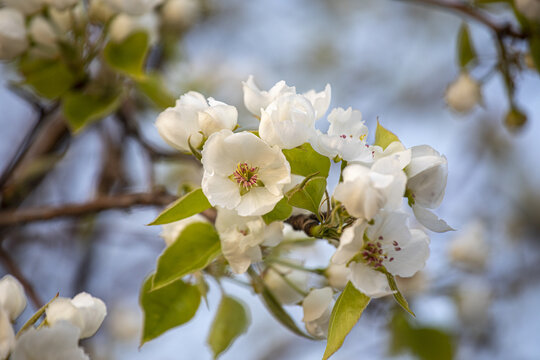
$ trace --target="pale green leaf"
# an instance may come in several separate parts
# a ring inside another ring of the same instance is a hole
[[[196,286],[185,283],[180,279],[156,290],[152,289],[153,276],[149,276],[144,282],[141,289],[139,301],[144,315],[142,335],[140,344],[143,345],[144,343],[157,337],[169,330],[185,323],[192,319],[196,313],[200,303],[201,296]]]
[[[52,302],[58,298],[59,294],[58,292],[53,298],[34,313],[30,318],[20,329],[17,333],[17,338],[28,329],[34,325],[45,312],[48,307]]]
[[[462,23],[458,33],[457,45],[458,59],[459,67],[464,68],[471,62],[475,61],[476,57],[476,52],[473,46],[471,39],[469,27],[466,23]]]
[[[67,94],[62,98],[63,102],[63,112],[71,129],[76,133],[92,122],[98,120],[102,119],[116,110],[120,104],[120,98],[119,94],[99,95],[72,92]]]
[[[398,141],[400,141],[398,137],[393,133],[385,128],[377,121],[377,125],[375,137],[375,141],[374,145],[380,146],[383,150],[389,145],[393,142]]]
[[[24,82],[32,87],[39,95],[49,99],[56,99],[68,91],[76,82],[77,78],[63,61],[43,59],[36,59],[27,57],[23,57],[17,67],[24,77]]]
[[[326,178],[328,176],[330,167],[330,159],[316,152],[308,142],[299,147],[291,149],[284,149],[283,152],[291,167],[292,174],[307,176],[317,172],[321,176]]]
[[[285,220],[291,216],[292,210],[292,206],[287,203],[287,197],[283,197],[276,205],[273,210],[266,214],[262,215],[262,217],[266,224],[270,224],[272,222],[277,221],[281,221]]]
[[[103,53],[105,61],[115,70],[122,72],[129,75],[137,77],[142,76],[145,61],[149,46],[149,41],[148,34],[143,31],[133,33],[121,42],[109,41],[105,47]]]
[[[149,75],[142,76],[136,79],[136,83],[138,90],[145,94],[159,109],[164,109],[175,105],[175,98],[164,85],[164,81],[158,74],[153,74]]]
[[[221,250],[221,246],[219,237],[213,225],[208,223],[199,222],[188,225],[181,233],[177,240],[167,247],[159,257],[157,261],[157,269],[153,279],[153,290],[167,285],[193,272],[204,268],[220,254]]]
[[[326,188],[326,180],[324,177],[317,176],[305,179],[308,181],[306,181],[298,185],[287,193],[288,202],[290,205],[308,210],[315,214],[319,214],[319,207]]]
[[[405,298],[398,289],[397,284],[393,275],[388,272],[389,271],[384,270],[383,272],[387,277],[388,283],[390,287],[394,292],[393,296],[397,303],[405,310],[410,314],[413,316],[415,316],[414,312],[411,310]]]
[[[337,300],[332,311],[329,324],[327,343],[323,358],[323,360],[327,359],[341,347],[347,335],[358,321],[369,302],[370,298],[355,288],[349,281],[345,288]]]
[[[246,332],[250,322],[248,313],[244,305],[239,301],[232,297],[227,296],[223,296],[215,317],[213,321],[207,341],[212,350],[214,355],[214,359],[218,358],[220,354],[227,350],[237,337]]]
[[[199,213],[211,207],[211,205],[208,201],[201,188],[197,188],[177,200],[168,206],[165,210],[161,212],[155,220],[147,225],[159,225],[171,223],[191,216]]]
[[[454,342],[451,336],[447,333],[438,328],[416,326],[409,321],[402,313],[396,312],[390,324],[389,328],[391,333],[390,352],[395,355],[403,353],[412,353],[422,360],[452,360],[454,357]]]

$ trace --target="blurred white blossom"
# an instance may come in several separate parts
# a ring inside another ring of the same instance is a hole
[[[167,246],[169,246],[177,240],[183,230],[189,225],[193,223],[200,222],[209,222],[203,215],[197,214],[187,218],[174,222],[167,224],[162,225],[162,231],[160,235],[164,240]]]
[[[446,93],[446,102],[452,109],[463,113],[471,111],[474,107],[482,101],[481,92],[481,88],[477,81],[471,77],[468,73],[462,72],[455,81],[448,86]]]
[[[19,281],[13,276],[8,274],[0,279],[0,309],[3,309],[8,315],[10,320],[13,321],[20,315],[25,308],[27,304],[26,296],[23,287]]]
[[[330,317],[334,301],[333,298],[333,290],[329,287],[324,287],[326,288],[312,290],[305,298],[303,302],[303,321],[308,332],[315,337],[319,338],[323,338],[327,337]]]
[[[0,60],[11,60],[24,52],[28,46],[27,35],[24,17],[22,13],[15,9],[11,8],[0,8]]]
[[[267,286],[272,292],[278,301],[282,304],[296,304],[304,298],[303,293],[307,292],[308,279],[309,277],[307,272],[279,265],[273,265],[273,267],[269,268],[264,275],[264,281]],[[286,260],[301,265],[300,261]]]
[[[459,265],[471,270],[480,270],[484,268],[489,254],[489,245],[486,240],[486,231],[485,226],[481,221],[477,220],[469,223],[453,238],[448,248],[448,252],[451,260]]]

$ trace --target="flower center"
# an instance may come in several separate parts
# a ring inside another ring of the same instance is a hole
[[[368,265],[376,269],[383,266],[383,261],[387,260],[387,261],[391,262],[395,259],[392,257],[389,258],[387,252],[383,251],[381,242],[379,242],[383,240],[383,237],[379,235],[378,241],[372,241],[365,237],[364,240],[364,245],[358,256],[361,259]],[[393,241],[392,244],[395,251],[401,251],[398,241]]]
[[[246,163],[239,163],[236,169],[233,173],[229,178],[234,181],[239,185],[241,196],[248,192],[251,188],[263,185],[259,178],[258,172],[259,168],[250,166]]]

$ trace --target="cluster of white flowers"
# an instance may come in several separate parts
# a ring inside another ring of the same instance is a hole
[[[325,337],[336,290],[341,291],[349,281],[360,291],[371,298],[395,293],[388,280],[389,276],[411,277],[423,268],[429,255],[429,236],[421,229],[411,229],[408,225],[409,215],[401,210],[407,198],[417,220],[432,231],[443,232],[452,229],[429,210],[439,206],[444,196],[447,176],[447,159],[428,145],[417,146],[407,149],[392,133],[390,144],[367,144],[368,130],[358,110],[338,108],[331,110],[327,118],[331,125],[326,135],[315,128],[315,122],[327,113],[330,103],[331,89],[329,85],[321,92],[311,91],[301,94],[282,80],[266,91],[259,90],[251,75],[243,85],[245,107],[261,122],[257,130],[236,132],[238,113],[235,107],[191,91],[179,98],[175,106],[162,112],[155,122],[159,133],[167,143],[184,152],[191,152],[201,159],[204,170],[201,187],[210,204],[217,209],[216,229],[220,235],[223,254],[233,271],[238,274],[246,272],[250,265],[263,259],[264,249],[270,249],[282,242],[284,230],[283,221],[265,222],[261,216],[269,213],[303,177],[291,175],[291,166],[283,151],[308,144],[317,152],[336,162],[342,162],[341,180],[328,203],[335,209],[341,209],[342,226],[333,238],[338,244],[330,265],[324,273],[329,286],[308,290],[306,276],[300,276],[286,266],[274,265],[265,271],[264,280],[283,304],[303,303],[306,330],[315,337]],[[163,236],[168,244],[175,239],[186,224],[201,219],[193,217],[171,225],[164,229]]]
[[[106,315],[106,307],[103,301],[84,292],[77,295],[72,299],[64,298],[55,298],[46,308],[43,323],[38,327],[31,326],[15,336],[12,323],[24,310],[27,302],[23,287],[12,275],[6,275],[0,281],[0,360],[6,360],[11,353],[11,360],[29,360],[33,359],[52,360],[89,360],[88,356],[78,344],[79,340],[94,335],[101,325]]]
[[[29,50],[32,54],[41,57],[54,57],[60,50],[60,43],[65,42],[71,31],[83,28],[88,21],[95,23],[108,24],[108,33],[111,40],[119,43],[136,31],[142,31],[147,32],[151,43],[157,42],[160,24],[173,29],[186,27],[190,25],[199,17],[201,10],[199,2],[195,0],[92,0],[88,3],[82,0],[2,0],[3,8],[0,4],[0,60],[12,60]]]

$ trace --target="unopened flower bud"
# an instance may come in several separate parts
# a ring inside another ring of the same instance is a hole
[[[540,1],[536,0],[515,0],[514,3],[517,10],[520,13],[529,20],[535,22],[540,22]]]
[[[481,102],[481,88],[478,82],[471,77],[468,73],[462,72],[454,82],[447,87],[446,98],[447,103],[452,109],[463,113],[471,111],[475,106]]]
[[[513,131],[517,131],[521,129],[526,123],[527,122],[527,118],[526,114],[525,114],[516,108],[515,107],[511,109],[510,110],[505,117],[504,122],[505,125],[509,130]]]
[[[11,60],[20,55],[27,49],[28,45],[26,34],[25,19],[20,11],[10,8],[0,8],[0,24],[2,25],[0,28],[0,60]]]
[[[0,279],[0,309],[3,309],[8,315],[11,321],[14,321],[22,312],[26,306],[27,302],[23,287],[18,280],[11,275],[8,274]]]
[[[199,1],[195,0],[168,0],[161,9],[162,17],[164,24],[172,28],[182,28],[190,25],[196,21],[200,15],[201,10]]]

